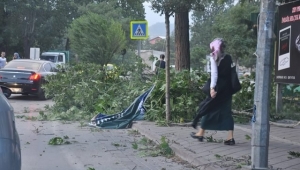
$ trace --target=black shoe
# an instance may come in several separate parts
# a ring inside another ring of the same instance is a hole
[[[203,142],[204,137],[203,136],[199,136],[195,135],[196,133],[195,132],[191,132],[190,136],[195,139],[197,139],[201,142]]]
[[[226,140],[224,141],[224,145],[235,145],[235,141],[233,137],[232,139]]]

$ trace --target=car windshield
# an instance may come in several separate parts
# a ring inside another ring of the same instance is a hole
[[[41,63],[33,62],[27,62],[14,60],[14,61],[9,62],[4,68],[17,69],[22,69],[35,70],[39,70],[39,69],[41,65]]]
[[[47,60],[48,61],[55,62],[55,56],[40,56],[40,60]]]

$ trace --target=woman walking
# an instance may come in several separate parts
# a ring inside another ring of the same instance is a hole
[[[222,38],[217,38],[210,43],[210,48],[212,52],[210,57],[211,69],[211,75],[210,90],[209,94],[204,101],[201,102],[199,108],[197,115],[193,121],[192,125],[196,130],[199,119],[202,117],[201,122],[201,127],[197,133],[192,132],[190,136],[202,142],[204,138],[205,130],[211,130],[228,131],[228,135],[227,140],[223,141],[225,145],[234,145],[235,141],[233,136],[234,124],[231,108],[232,104],[232,100],[231,67],[232,61],[231,56],[225,53],[225,44]]]

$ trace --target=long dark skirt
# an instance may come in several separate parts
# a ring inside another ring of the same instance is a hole
[[[234,130],[234,121],[232,116],[232,112],[231,108],[232,104],[232,97],[228,98],[228,99],[221,102],[217,104],[211,109],[207,111],[206,115],[202,117],[201,122],[201,128],[207,130],[220,130],[218,131],[227,130]]]

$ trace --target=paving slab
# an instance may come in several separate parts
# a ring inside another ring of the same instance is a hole
[[[211,137],[216,142],[200,142],[197,140],[190,137],[190,132],[195,132],[195,130],[190,127],[173,126],[169,127],[159,127],[154,122],[142,121],[138,121],[133,124],[133,129],[137,130],[148,138],[158,143],[163,135],[168,139],[170,147],[175,151],[176,155],[200,169],[233,169],[241,166],[245,169],[249,169],[249,165],[251,164],[251,138],[252,128],[250,124],[246,125],[235,125],[235,130],[234,134],[236,142],[236,145],[232,146],[226,146],[221,141],[227,137],[227,132],[223,131],[207,131],[205,136]],[[300,127],[290,128],[277,127],[272,125],[270,129],[269,156],[269,163],[270,169],[300,169],[300,158],[294,158],[288,153],[291,151],[300,152]],[[248,166],[244,165],[248,163]]]

